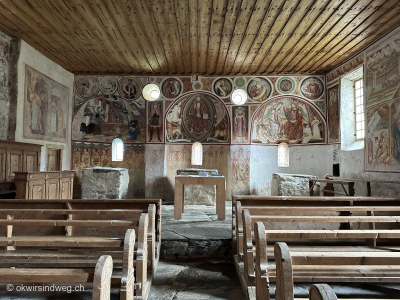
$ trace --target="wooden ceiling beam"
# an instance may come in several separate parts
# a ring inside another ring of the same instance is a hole
[[[18,29],[13,25],[15,24],[10,23],[7,19],[3,18],[0,21],[0,31],[12,38],[17,38],[17,36],[13,33],[16,32]],[[3,24],[7,24],[8,25],[3,25]],[[10,29],[11,28],[13,29]]]
[[[199,64],[199,74],[203,75],[206,74],[208,69],[207,64],[207,59],[209,51],[209,39],[210,35],[211,19],[212,6],[213,0],[199,0],[199,14],[200,18],[199,32],[200,38],[199,45],[200,49]]]
[[[233,32],[236,22],[239,13],[242,0],[229,0],[225,16],[224,23],[221,35],[218,57],[216,63],[215,74],[222,75],[227,57],[229,49],[233,34]]]
[[[213,5],[212,15],[211,22],[209,43],[207,63],[207,74],[214,74],[216,69],[216,65],[218,57],[220,45],[221,45],[221,40],[222,32],[224,25],[224,17],[226,13],[228,0],[214,0]]]
[[[285,4],[285,0],[276,0],[271,2],[270,6],[268,8],[265,16],[262,22],[262,24],[252,45],[244,61],[240,71],[241,74],[248,74],[250,68],[253,64],[255,59],[263,45],[271,42],[268,39],[270,33],[275,20],[279,14],[282,9],[283,5]]]
[[[241,6],[237,20],[235,26],[226,61],[225,60],[224,73],[227,74],[231,74],[237,56],[241,45],[243,41],[247,26],[251,18],[255,6],[256,0],[243,0]]]
[[[245,60],[248,55],[250,49],[255,40],[256,39],[264,20],[268,12],[271,1],[257,0],[255,5],[254,10],[246,29],[243,40],[241,44],[232,69],[231,74],[239,74]]]

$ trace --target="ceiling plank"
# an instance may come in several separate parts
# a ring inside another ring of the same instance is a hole
[[[229,0],[227,7],[227,10],[225,16],[224,25],[222,31],[217,61],[216,63],[215,74],[222,75],[224,68],[229,49],[233,34],[233,32],[236,22],[239,13],[242,0]]]
[[[199,7],[198,0],[189,0],[189,7],[190,25],[189,23],[190,29],[190,45],[192,70],[192,74],[198,74],[199,72],[199,41],[200,37],[199,32],[199,20],[198,16],[199,12]]]
[[[252,45],[244,61],[240,71],[241,74],[248,74],[250,68],[253,64],[256,57],[259,52],[261,47],[265,44],[271,43],[268,39],[269,34],[276,18],[279,14],[282,8],[285,3],[285,0],[276,0],[272,1],[262,22],[262,24]]]
[[[276,63],[276,68],[272,72],[279,74],[285,72],[287,65],[304,49],[307,45],[312,43],[312,41],[321,29],[322,30],[329,19],[339,7],[344,0],[336,0],[334,1],[330,0],[325,8],[321,12],[313,14],[315,15],[313,20],[309,27],[304,26],[304,30],[301,25],[297,29],[301,31],[296,31],[294,35],[299,37],[299,40],[294,40],[291,44],[287,43],[287,50],[283,49],[284,55],[282,55],[280,61]],[[311,19],[311,15],[309,18],[306,19]]]
[[[202,75],[207,74],[207,61],[209,44],[210,30],[211,16],[212,6],[213,0],[200,0],[199,10],[200,20],[199,30],[200,34],[200,40],[199,45],[200,51],[199,62],[199,73]]]
[[[164,13],[166,17],[167,29],[169,37],[171,40],[172,47],[176,60],[177,70],[177,74],[185,74],[185,68],[184,63],[182,63],[183,54],[182,50],[177,21],[177,17],[175,8],[174,4],[172,0],[165,0],[164,3]]]
[[[142,25],[144,29],[147,39],[158,62],[159,68],[156,73],[164,73],[164,74],[168,72],[167,64],[167,60],[164,49],[162,45],[160,36],[160,31],[157,30],[157,27],[147,0],[138,0],[137,3],[138,13],[142,21]]]
[[[284,31],[287,34],[279,36],[274,46],[279,49],[269,53],[270,57],[267,57],[267,64],[265,64],[264,73],[271,74],[275,74],[275,69],[279,64],[288,54],[300,41],[318,17],[324,10],[331,1],[329,0],[319,0],[314,2],[314,4],[305,11],[303,15],[298,19],[298,23],[290,22],[285,26]],[[292,18],[296,16],[293,14]]]
[[[178,69],[177,68],[177,58],[175,57],[175,53],[172,46],[173,41],[169,33],[169,26],[166,19],[165,14],[164,5],[161,4],[159,0],[150,0],[149,5],[151,9],[156,28],[159,36],[161,45],[164,51],[164,54],[167,62],[168,68],[165,74],[170,74],[168,73],[176,74]]]
[[[17,37],[13,32],[17,31],[17,28],[11,23],[6,19],[2,18],[0,21],[0,31],[12,38],[17,38]],[[3,24],[7,24],[8,25],[3,25]],[[10,29],[11,28],[13,29]]]
[[[191,53],[190,32],[189,9],[189,5],[188,1],[182,1],[178,0],[174,1],[175,9],[177,17],[177,21],[179,33],[181,49],[182,49],[185,74],[192,74],[192,64]]]
[[[208,50],[207,71],[208,74],[214,74],[216,69],[216,65],[218,57],[220,45],[221,45],[221,37],[224,24],[224,17],[226,13],[227,5],[227,0],[214,0],[212,14],[210,33],[209,46]]]
[[[325,60],[321,60],[314,64],[314,68],[325,70],[331,66],[335,62],[338,55],[343,59],[349,58],[352,52],[357,50],[359,51],[375,40],[382,35],[387,33],[389,29],[393,27],[393,25],[398,24],[398,20],[396,18],[400,12],[400,2],[393,0],[385,4],[375,11],[375,13],[356,28],[352,33],[338,44],[330,49],[328,53],[324,56]],[[390,6],[391,3],[394,6]]]
[[[317,45],[314,46],[312,50],[305,55],[303,55],[303,58],[293,70],[293,72],[297,72],[301,67],[304,70],[309,70],[311,67],[304,67],[312,61],[315,61],[315,57],[320,57],[320,55],[324,53],[324,48],[329,47],[329,44],[333,43],[338,42],[344,37],[348,35],[354,28],[354,23],[352,23],[357,17],[361,13],[372,13],[366,8],[371,4],[372,0],[359,0],[345,15],[341,17],[339,21],[321,38]]]
[[[245,32],[252,15],[256,0],[243,0],[241,6],[237,20],[235,26],[226,61],[225,60],[224,73],[227,74],[231,74],[235,61],[237,55],[240,47],[243,41]]]
[[[275,42],[278,38],[282,31],[282,30],[294,12],[300,1],[301,0],[292,1],[294,0],[287,0],[277,16],[267,37],[268,42],[263,44],[259,50],[249,70],[250,73],[253,74],[257,73],[261,66],[267,55],[270,51]]]
[[[268,11],[271,1],[257,0],[254,9],[253,14],[252,14],[244,35],[244,38],[241,44],[237,55],[231,72],[234,74],[239,74],[245,60],[248,55],[250,48],[254,41],[257,37],[261,27]]]

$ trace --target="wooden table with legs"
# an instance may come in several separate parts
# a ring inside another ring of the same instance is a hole
[[[189,176],[179,175],[175,177],[175,186],[174,209],[174,219],[181,219],[181,216],[184,211],[184,186],[192,184],[193,185],[216,185],[216,212],[218,216],[218,220],[225,220],[225,176],[194,176],[196,175]]]

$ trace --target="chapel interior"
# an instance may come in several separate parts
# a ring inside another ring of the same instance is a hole
[[[399,201],[400,181],[400,2],[396,0],[96,0],[1,0],[0,5],[0,224],[0,299],[296,299],[400,299],[400,254]],[[81,282],[86,292],[69,293],[20,290],[20,284],[64,285]],[[325,265],[299,273],[312,263]],[[290,249],[291,259],[285,259],[286,249]],[[318,231],[331,231],[320,236]]]

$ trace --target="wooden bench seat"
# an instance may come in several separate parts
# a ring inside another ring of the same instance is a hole
[[[38,269],[16,268],[0,268],[0,282],[16,285],[17,284],[24,284],[26,285],[38,283],[43,284],[65,284],[72,285],[85,284],[85,286],[89,286],[93,291],[92,300],[110,300],[111,278],[113,267],[112,257],[104,255],[99,258],[94,268],[76,269],[53,269],[55,268],[48,269],[42,268]]]
[[[311,251],[313,246],[320,246],[325,247],[325,251],[335,246],[345,249],[366,249],[370,252],[377,251],[383,252],[398,251],[400,246],[398,221],[400,212],[399,198],[349,197],[338,197],[250,196],[234,196],[235,207],[232,228],[236,252],[234,258],[236,268],[244,291],[248,299],[255,299],[257,294],[256,281],[256,273],[268,269],[269,281],[275,281],[275,268],[268,264],[268,259],[273,261],[273,252],[269,246],[279,241],[286,241],[297,251]],[[258,251],[254,226],[256,222],[261,222],[265,227],[262,233],[268,240],[263,251],[266,261],[261,262],[261,267],[258,271],[255,266],[259,265],[256,255]],[[379,246],[383,247],[376,247],[377,240],[381,241]],[[387,250],[382,246],[391,246]]]
[[[157,219],[157,201],[140,201],[135,209],[135,200],[125,200],[121,202],[114,200],[57,200],[53,202],[48,200],[32,200],[28,202],[14,203],[6,201],[4,206],[0,199],[0,214],[0,225],[7,229],[5,237],[0,237],[0,246],[5,246],[6,251],[0,251],[0,267],[31,268],[90,268],[101,255],[108,254],[114,257],[114,272],[112,276],[112,287],[121,289],[121,299],[147,299],[152,279],[158,260],[161,237],[157,235],[156,220],[161,221],[161,206]],[[136,243],[132,243],[132,249],[128,250],[124,235],[130,227],[136,231]],[[125,258],[128,252],[132,254],[129,264]]]

